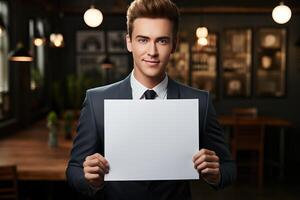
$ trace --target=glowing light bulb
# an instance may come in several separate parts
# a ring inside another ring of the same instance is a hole
[[[200,37],[197,41],[197,43],[201,46],[205,46],[209,43],[208,42],[207,38],[203,37]]]
[[[281,2],[280,5],[276,6],[273,10],[272,13],[272,17],[275,22],[279,24],[283,24],[287,23],[290,19],[292,14],[291,11],[291,9],[287,6],[282,3],[284,2]]]
[[[90,9],[87,10],[84,14],[84,20],[87,25],[91,27],[95,27],[99,26],[102,22],[103,20],[103,16],[100,10],[99,10],[95,8],[93,7],[95,6],[91,6]]]
[[[199,38],[207,37],[208,35],[208,29],[205,27],[200,27],[198,28],[197,28],[196,32],[196,36]]]

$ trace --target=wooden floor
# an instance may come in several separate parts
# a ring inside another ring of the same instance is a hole
[[[29,130],[24,130],[13,135],[0,140],[0,165],[12,164],[16,164],[17,168],[18,176],[19,180],[40,180],[44,181],[53,180],[58,181],[65,180],[65,171],[70,154],[71,144],[71,140],[64,140],[62,131],[59,132],[59,140],[57,148],[50,148],[48,145],[48,131],[45,121],[41,121],[31,126]]]

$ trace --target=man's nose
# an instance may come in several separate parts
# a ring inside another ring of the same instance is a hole
[[[152,42],[149,44],[148,55],[152,57],[156,57],[158,54],[158,52],[157,47],[155,42]]]

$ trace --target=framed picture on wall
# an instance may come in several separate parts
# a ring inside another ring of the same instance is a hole
[[[224,32],[224,38],[222,52],[223,57],[222,58],[221,66],[223,86],[223,92],[224,96],[231,97],[249,97],[251,94],[251,86],[252,56],[251,52],[252,48],[252,30],[247,28],[240,28],[236,29],[226,29]]]
[[[111,53],[125,53],[127,52],[126,43],[126,31],[109,31],[107,32],[107,36],[108,52]]]
[[[76,45],[77,53],[103,53],[105,50],[105,35],[103,31],[82,30],[81,30],[76,32]]]
[[[259,42],[257,51],[258,53],[258,65],[256,73],[257,76],[256,81],[256,95],[261,97],[265,96],[274,97],[280,97],[286,95],[286,50],[286,29],[282,28],[260,28],[258,31],[258,40]]]

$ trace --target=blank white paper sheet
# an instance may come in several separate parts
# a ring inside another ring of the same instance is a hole
[[[110,171],[105,177],[105,181],[151,180],[172,180],[199,179],[199,175],[195,169],[192,160],[193,155],[199,150],[199,138],[198,99],[176,99],[172,100],[105,100],[104,104],[104,128],[105,136],[104,134],[105,157],[108,161],[110,166]]]

